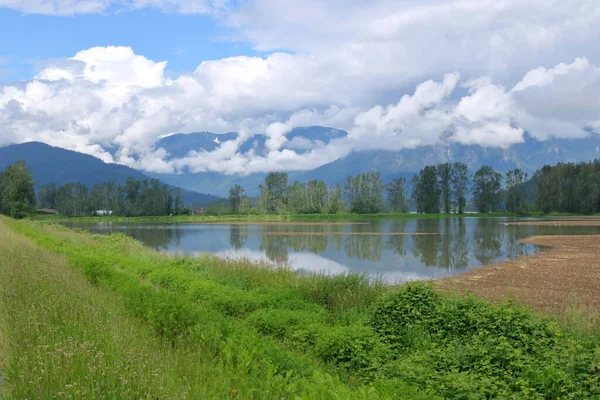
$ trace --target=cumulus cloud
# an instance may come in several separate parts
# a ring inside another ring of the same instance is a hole
[[[439,81],[427,80],[393,104],[364,107],[349,92],[332,90],[321,95],[323,87],[344,87],[345,81],[328,76],[315,83],[303,79],[287,81],[282,77],[290,70],[290,55],[276,53],[265,58],[245,57],[204,62],[192,73],[172,79],[165,75],[166,63],[150,60],[125,47],[100,47],[81,51],[71,58],[41,70],[32,81],[0,87],[0,144],[37,140],[94,155],[106,161],[114,161],[153,172],[212,171],[241,174],[279,170],[309,170],[355,151],[370,149],[396,150],[451,141],[466,144],[503,147],[522,141],[524,130],[541,139],[549,137],[579,137],[598,126],[600,106],[600,69],[584,58],[547,68],[536,68],[528,72],[511,89],[493,82],[491,77],[464,80],[455,72],[446,74]],[[242,132],[236,140],[224,142],[213,152],[193,152],[181,159],[171,159],[165,150],[154,145],[164,134],[193,131]],[[298,140],[289,142],[286,136],[294,127],[324,125],[348,130],[348,137],[335,139],[328,144]],[[240,145],[254,134],[266,134],[266,153],[240,152]]]

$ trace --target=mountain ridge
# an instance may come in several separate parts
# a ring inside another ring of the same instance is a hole
[[[139,171],[123,165],[106,163],[93,156],[52,146],[41,142],[28,142],[0,147],[0,171],[5,169],[9,165],[22,158],[32,173],[37,188],[41,185],[53,182],[60,186],[69,183],[82,183],[90,188],[97,184],[112,181],[123,185],[128,177],[140,180],[152,178]],[[206,203],[218,200],[217,196],[197,192],[181,187],[185,204]],[[167,182],[173,189],[177,186]]]

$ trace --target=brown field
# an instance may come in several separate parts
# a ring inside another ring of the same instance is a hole
[[[534,236],[523,241],[525,242],[550,248],[535,255],[523,257],[493,265],[474,269],[459,275],[437,281],[437,285],[444,290],[463,292],[469,291],[478,296],[491,300],[504,300],[508,298],[515,298],[537,310],[554,314],[562,314],[573,308],[592,311],[596,313],[600,311],[600,235],[576,235],[571,236]]]
[[[574,226],[600,226],[600,219],[592,218],[587,219],[579,220],[555,220],[533,221],[527,221],[509,222],[503,224],[507,225],[511,225],[534,226]]]
[[[286,232],[270,232],[249,232],[247,233],[252,235],[275,236],[343,236],[371,235],[390,236],[419,235],[439,235],[439,233],[432,233],[410,232],[352,232],[340,231],[318,232],[296,232],[292,231]]]

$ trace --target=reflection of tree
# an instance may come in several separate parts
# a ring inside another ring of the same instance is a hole
[[[383,244],[383,235],[350,235],[345,238],[345,250],[348,256],[360,259],[360,260],[379,261],[380,262]]]
[[[135,239],[140,241],[147,246],[157,250],[165,250],[169,248],[169,245],[173,245],[178,248],[180,244],[183,233],[184,232],[175,225],[164,228],[156,228],[146,229],[136,226],[126,227],[122,232],[128,236],[134,237]],[[115,230],[116,232],[121,230]]]
[[[448,266],[452,269],[463,269],[469,266],[469,240],[466,234],[466,225],[463,217],[456,220],[456,225],[452,233],[453,241],[450,252],[451,252],[451,264]]]
[[[280,262],[288,262],[288,253],[286,241],[286,236],[268,235],[261,235],[261,240],[260,249],[265,251],[267,256],[271,261]]]
[[[237,250],[243,247],[245,243],[248,238],[248,226],[244,225],[230,225],[230,246]]]
[[[386,242],[386,247],[392,250],[396,254],[402,256],[406,254],[405,246],[406,246],[406,235],[389,235]],[[393,220],[390,225],[390,229],[389,232],[406,232],[407,220]]]
[[[481,218],[477,220],[474,231],[473,238],[475,244],[474,255],[477,260],[484,265],[488,264],[502,255],[502,242],[500,236],[505,231],[495,226],[499,223],[497,220],[489,218]]]

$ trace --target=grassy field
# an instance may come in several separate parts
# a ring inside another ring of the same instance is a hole
[[[573,329],[511,303],[495,305],[471,298],[438,293],[430,285],[416,283],[394,288],[359,275],[337,276],[300,276],[288,269],[275,269],[244,260],[222,260],[207,255],[196,258],[180,258],[155,252],[122,235],[103,236],[77,232],[42,222],[13,221],[4,218],[0,220],[0,366],[3,379],[2,398],[13,399],[41,398],[210,399],[232,398],[289,399],[491,399],[579,399],[600,397],[600,339],[594,329]]]
[[[89,222],[91,223],[104,221],[108,222],[129,223],[141,222],[146,223],[216,223],[239,222],[276,222],[299,221],[317,222],[340,221],[365,221],[377,219],[410,219],[414,218],[427,219],[455,218],[460,217],[516,217],[519,215],[510,213],[467,214],[460,216],[456,214],[429,214],[395,213],[363,214],[342,213],[338,214],[300,214],[268,215],[264,214],[256,215],[252,214],[248,215],[232,214],[228,215],[190,215],[168,216],[129,217],[107,216],[81,217],[66,217],[58,215],[48,214],[37,214],[31,217],[32,220],[54,221]]]

